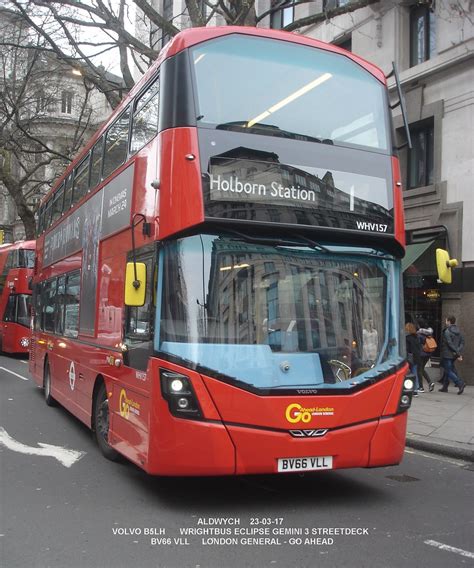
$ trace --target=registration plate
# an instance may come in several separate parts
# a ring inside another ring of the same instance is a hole
[[[310,471],[325,469],[333,469],[333,456],[319,456],[317,457],[282,458],[278,458],[278,472]]]

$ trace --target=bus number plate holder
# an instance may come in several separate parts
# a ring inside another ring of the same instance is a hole
[[[333,469],[333,456],[314,456],[312,457],[278,458],[278,472],[283,473],[287,472],[310,471],[325,469]]]

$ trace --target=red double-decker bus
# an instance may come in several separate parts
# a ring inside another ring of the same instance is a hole
[[[0,245],[0,352],[15,354],[28,353],[30,344],[30,321],[31,287],[35,258],[35,241],[20,241],[13,244]]]
[[[112,460],[121,454],[153,475],[222,475],[303,471],[398,464],[402,458],[413,382],[406,377],[400,260],[404,253],[404,226],[399,166],[394,145],[385,77],[379,69],[344,50],[301,36],[273,30],[229,27],[187,30],[177,35],[47,196],[40,210],[34,297],[34,325],[30,368],[49,405],[57,401],[94,430],[101,451]]]

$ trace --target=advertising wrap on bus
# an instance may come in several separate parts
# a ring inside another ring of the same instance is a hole
[[[45,236],[43,266],[47,267],[55,262],[84,248],[96,244],[101,240],[126,227],[130,224],[131,201],[134,173],[134,164],[131,165],[108,183],[91,198],[73,212]]]

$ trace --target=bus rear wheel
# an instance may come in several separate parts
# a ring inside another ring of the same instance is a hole
[[[44,372],[43,388],[44,398],[47,405],[51,407],[57,405],[56,400],[52,397],[51,392],[51,376],[50,367],[48,362],[46,362]]]
[[[109,425],[109,408],[108,399],[104,383],[102,383],[97,392],[94,403],[94,431],[97,442],[102,454],[108,459],[112,461],[121,461],[121,455],[111,447],[108,441]]]

